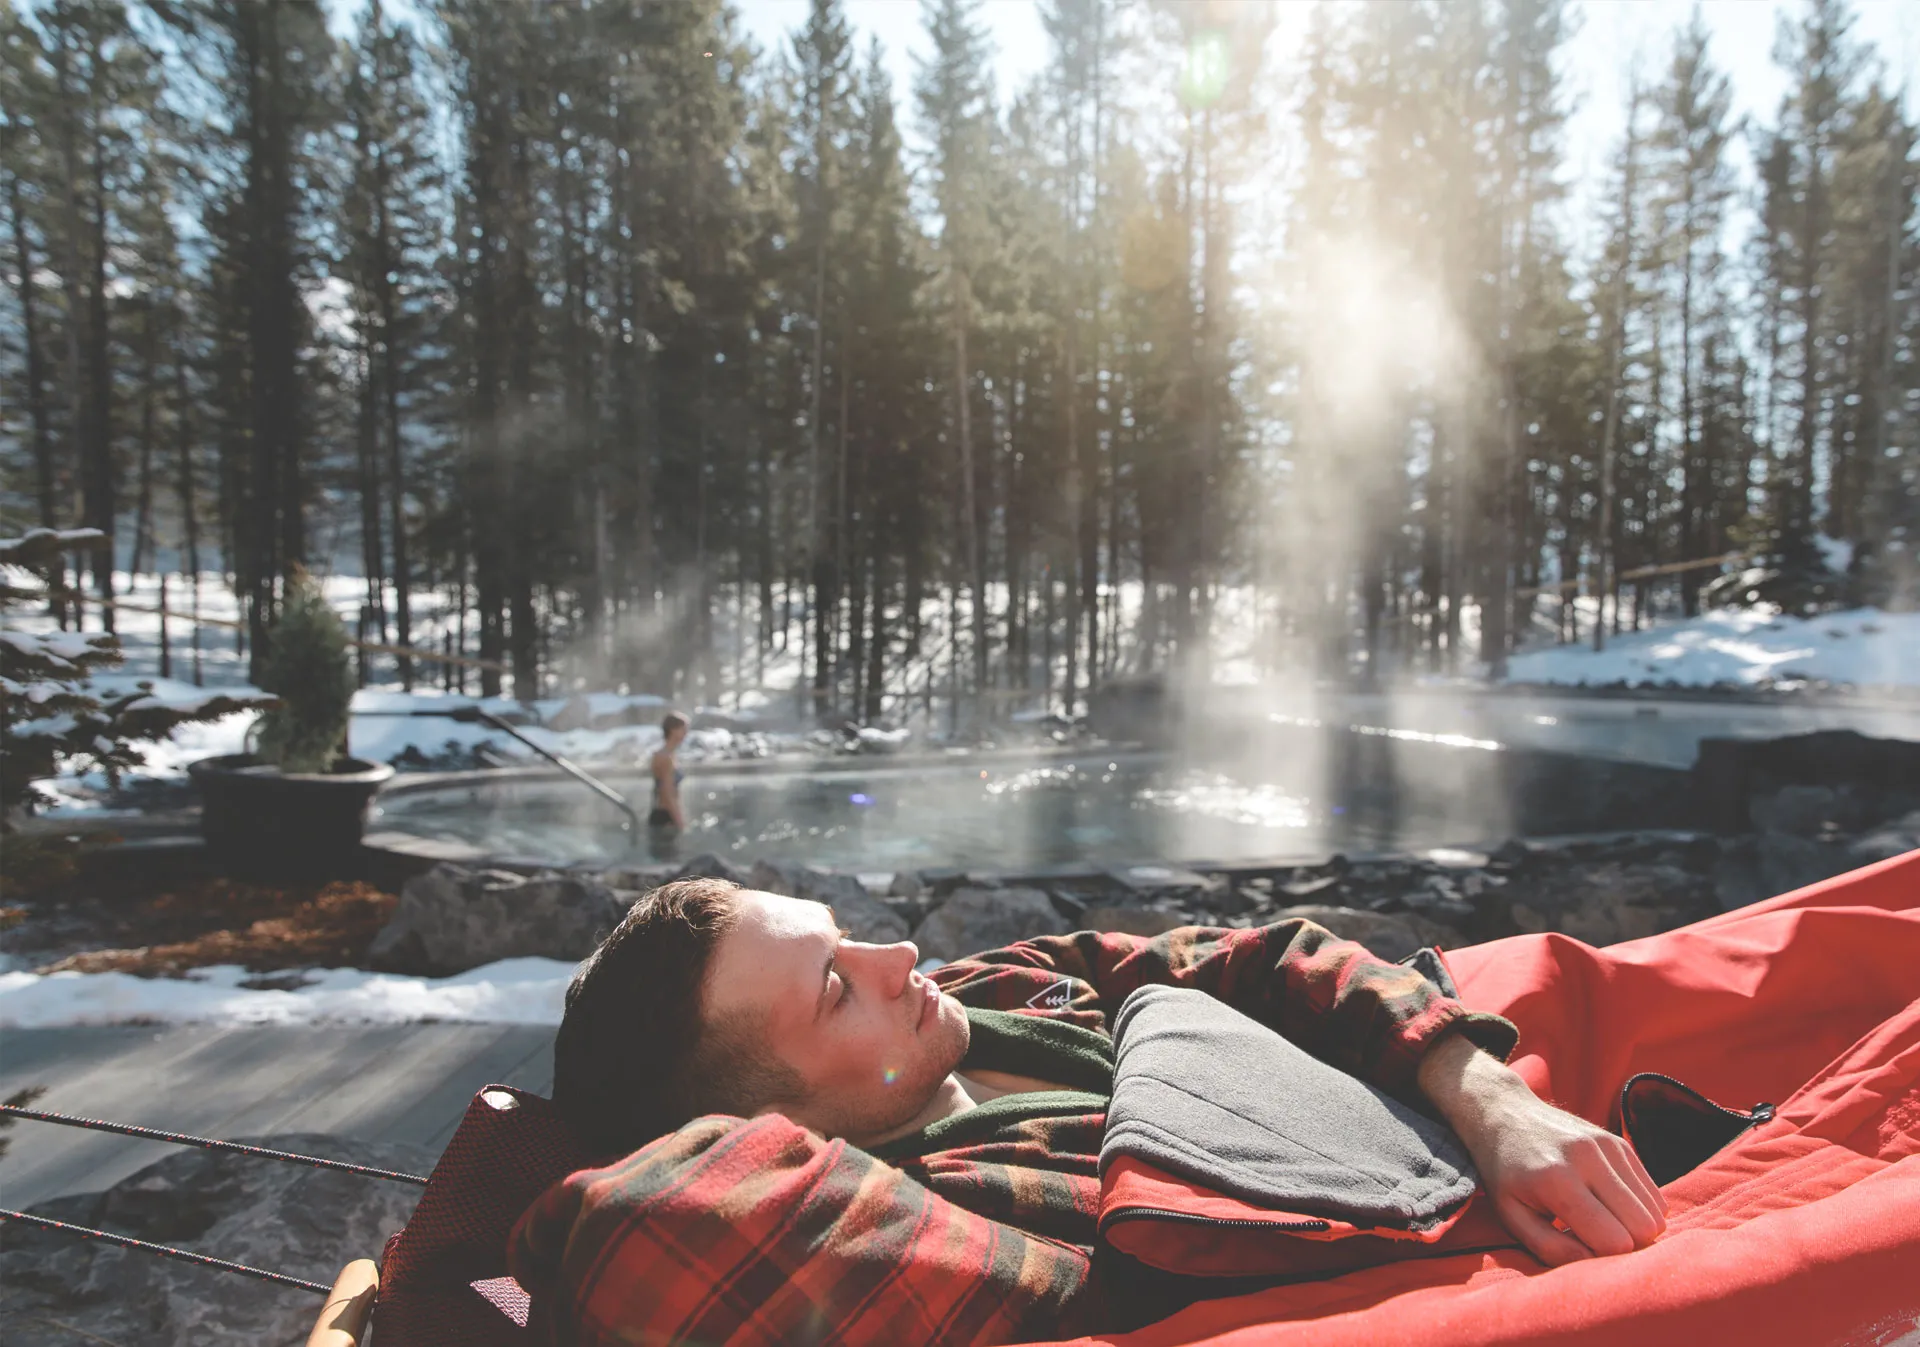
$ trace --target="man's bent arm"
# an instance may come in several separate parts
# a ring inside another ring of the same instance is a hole
[[[961,961],[936,976],[942,987],[967,1005],[1012,1010],[1044,1004],[1052,1015],[1100,1028],[1130,992],[1143,985],[1176,985],[1207,992],[1280,1033],[1324,1061],[1412,1102],[1419,1099],[1416,1071],[1429,1046],[1454,1030],[1503,1060],[1518,1039],[1513,1024],[1499,1016],[1469,1011],[1412,968],[1383,961],[1355,942],[1342,940],[1312,921],[1296,918],[1257,928],[1184,927],[1153,938],[1094,932],[1032,939]],[[1084,983],[1064,1005],[1033,1000],[1034,989],[1046,985],[1040,974]]]
[[[1430,1048],[1417,1070],[1420,1089],[1472,1153],[1484,1188],[1507,1229],[1544,1263],[1557,1265],[1598,1254],[1621,1254],[1647,1245],[1665,1229],[1665,1202],[1629,1143],[1539,1099],[1519,1075],[1480,1049],[1466,1036],[1449,1032]]]

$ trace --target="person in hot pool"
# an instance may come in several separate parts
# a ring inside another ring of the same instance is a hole
[[[647,819],[652,850],[656,856],[671,854],[676,837],[686,828],[686,817],[680,794],[684,773],[677,765],[676,756],[688,733],[690,722],[686,715],[678,711],[670,711],[662,719],[663,745],[650,756],[649,768],[653,781],[653,804]]]

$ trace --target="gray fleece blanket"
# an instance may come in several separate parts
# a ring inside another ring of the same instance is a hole
[[[1270,1029],[1200,990],[1144,985],[1125,998],[1113,1024],[1117,1072],[1100,1159],[1102,1173],[1120,1156],[1128,1156],[1262,1208],[1344,1220],[1363,1229],[1430,1230],[1467,1200],[1478,1181],[1465,1148],[1445,1126],[1367,1084],[1315,1058]]]

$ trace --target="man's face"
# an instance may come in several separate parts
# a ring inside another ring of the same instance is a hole
[[[752,890],[738,894],[738,920],[716,949],[706,990],[705,1014],[712,1020],[735,1018],[763,1035],[766,1048],[801,1075],[806,1097],[781,1103],[778,1111],[826,1135],[854,1139],[879,1135],[916,1117],[965,1055],[970,1035],[963,1008],[914,971],[919,955],[912,943],[866,944],[844,937],[826,905]]]

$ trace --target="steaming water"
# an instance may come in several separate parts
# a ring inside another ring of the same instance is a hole
[[[1203,767],[1138,753],[928,768],[875,766],[727,775],[692,770],[681,790],[691,826],[674,844],[675,857],[712,852],[744,865],[762,857],[867,871],[953,866],[1016,870],[1086,861],[1193,860],[1229,861],[1309,855],[1335,845],[1368,847],[1446,840],[1413,821],[1400,821],[1391,833],[1348,825],[1342,805],[1315,801],[1280,784],[1240,779]],[[373,826],[469,843],[493,853],[563,862],[609,862],[650,856],[649,839],[630,849],[621,817],[571,781],[505,782],[392,795],[383,799]],[[645,778],[614,781],[644,811],[649,788]]]

